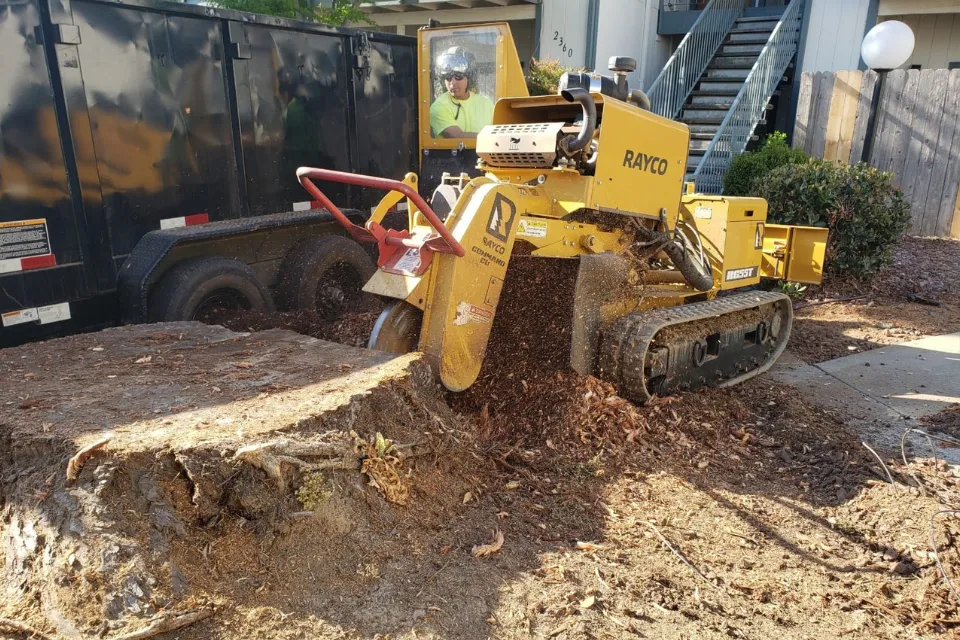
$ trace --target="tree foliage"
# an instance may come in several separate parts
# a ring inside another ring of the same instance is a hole
[[[349,23],[359,23],[374,24],[359,8],[360,0],[333,0],[332,6],[328,7],[317,6],[317,4],[308,0],[213,0],[212,4],[219,7],[229,9],[285,18],[309,21],[339,26]]]

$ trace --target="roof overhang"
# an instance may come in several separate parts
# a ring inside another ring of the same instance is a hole
[[[536,6],[541,0],[375,0],[361,3],[360,8],[369,18],[381,26],[414,25],[425,24],[429,18],[445,23],[484,22],[534,19],[536,15]]]
[[[890,16],[916,14],[960,13],[960,4],[955,0],[880,0],[878,8],[878,16]]]

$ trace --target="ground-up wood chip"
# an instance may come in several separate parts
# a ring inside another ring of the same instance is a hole
[[[473,556],[479,558],[488,556],[500,551],[504,543],[504,534],[498,529],[494,531],[494,541],[490,544],[474,546],[472,550]]]

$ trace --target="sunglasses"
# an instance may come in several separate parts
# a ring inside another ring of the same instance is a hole
[[[451,74],[444,77],[445,80],[451,80],[461,81],[466,78],[466,74],[454,73],[456,74]]]

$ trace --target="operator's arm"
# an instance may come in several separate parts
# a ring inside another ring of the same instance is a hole
[[[446,128],[440,132],[440,137],[449,138],[477,138],[477,133],[464,132],[460,127],[455,125]]]

